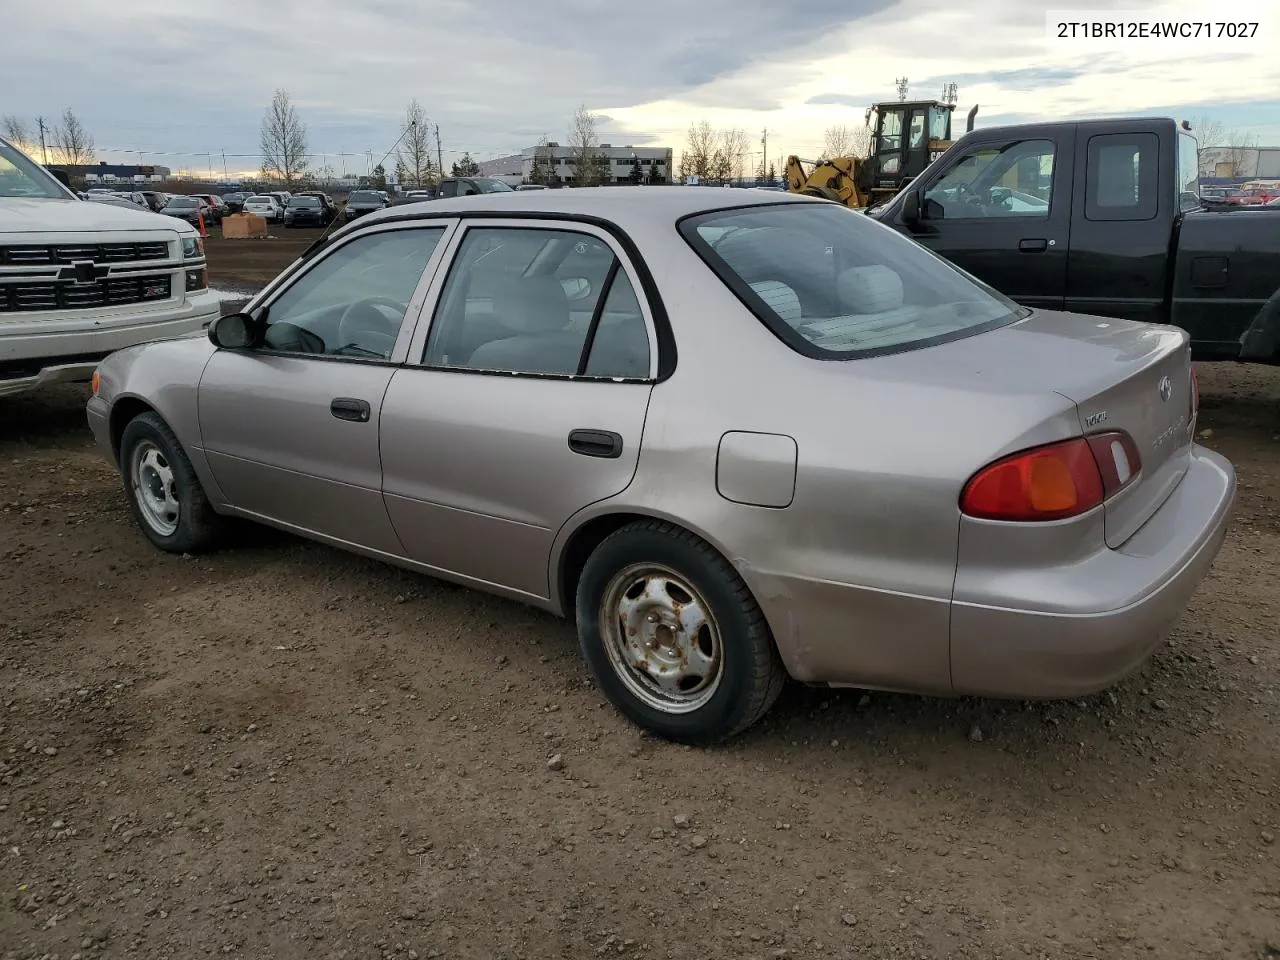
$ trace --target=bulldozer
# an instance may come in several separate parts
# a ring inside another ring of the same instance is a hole
[[[954,104],[933,100],[885,102],[873,105],[866,112],[865,123],[872,132],[870,157],[842,156],[815,161],[789,156],[786,162],[787,187],[790,192],[822,197],[856,209],[867,209],[888,200],[951,146]],[[968,113],[966,131],[972,131],[978,108],[977,104]]]

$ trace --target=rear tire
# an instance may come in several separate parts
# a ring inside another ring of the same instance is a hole
[[[614,706],[633,723],[666,739],[698,746],[719,742],[747,729],[767,713],[781,691],[787,676],[762,613],[736,570],[712,547],[688,531],[660,521],[641,521],[629,524],[605,539],[588,558],[577,587],[576,612],[580,645],[595,682]]]
[[[161,417],[152,411],[137,416],[126,425],[120,444],[120,467],[129,504],[136,522],[154,546],[171,553],[197,553],[214,546],[223,532],[225,521],[213,510],[179,441]]]

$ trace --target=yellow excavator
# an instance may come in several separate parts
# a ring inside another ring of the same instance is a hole
[[[952,115],[956,105],[939,101],[897,101],[875,104],[866,111],[865,123],[872,132],[870,157],[842,156],[815,161],[789,156],[786,162],[787,187],[790,192],[822,197],[856,209],[868,208],[888,200],[952,145]],[[972,131],[978,108],[976,104],[968,114],[966,131]]]

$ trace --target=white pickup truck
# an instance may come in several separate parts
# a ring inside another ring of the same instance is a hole
[[[219,298],[209,290],[203,241],[190,224],[154,213],[81,200],[55,177],[8,142],[0,138],[0,398],[51,383],[89,380],[98,362],[113,351],[141,342],[199,333],[219,314]]]

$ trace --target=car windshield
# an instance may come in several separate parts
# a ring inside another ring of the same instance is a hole
[[[26,197],[71,200],[68,195],[52,177],[22,153],[0,139],[0,197]]]
[[[319,207],[321,204],[318,198],[307,196],[295,197],[290,199],[289,206],[294,208],[301,207]]]
[[[167,206],[177,209],[182,208],[192,208],[197,206],[198,202],[195,198],[185,197],[175,197],[168,202]]]
[[[476,179],[474,182],[482,193],[514,192],[514,188],[502,181],[494,179]]]
[[[377,193],[369,191],[356,191],[350,195],[349,202],[366,202],[381,203],[381,198]]]
[[[845,359],[929,346],[1008,324],[1028,315],[1028,311],[907,238],[857,212],[828,203],[787,203],[714,212],[687,218],[680,224],[681,233],[716,273],[777,336],[799,352],[814,356]]]

